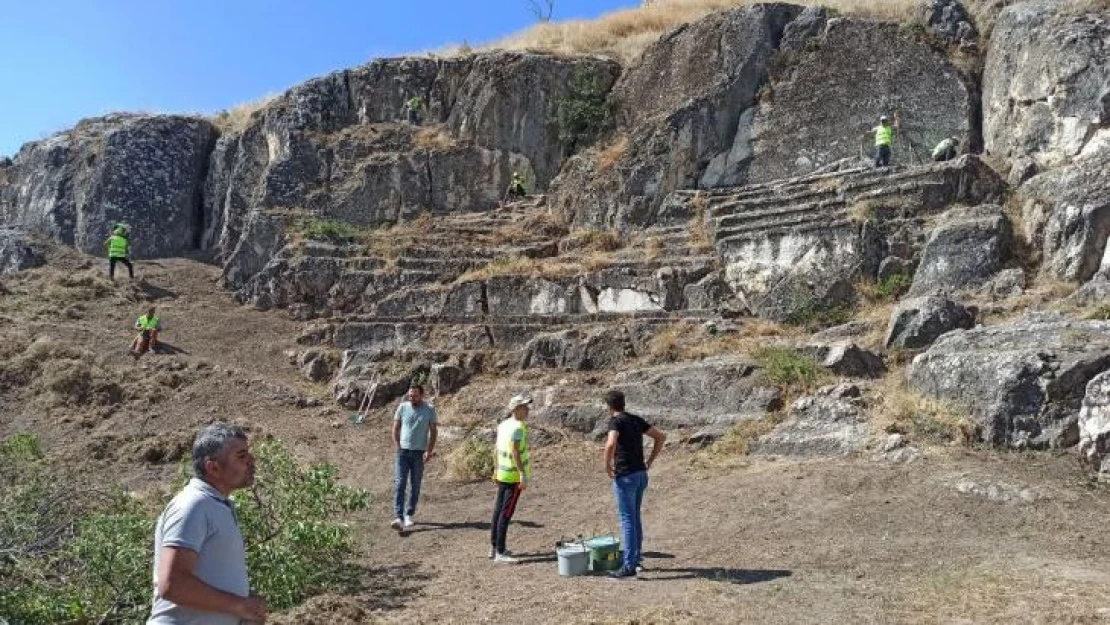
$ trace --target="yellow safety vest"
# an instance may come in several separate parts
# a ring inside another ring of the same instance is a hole
[[[892,126],[883,126],[881,125],[875,128],[875,146],[890,146],[892,142],[893,128]]]
[[[160,319],[156,316],[148,318],[145,314],[138,319],[137,324],[141,330],[158,330]]]
[[[526,478],[531,478],[530,458],[527,441],[527,427],[523,422],[511,416],[498,426],[496,443],[497,457],[497,467],[495,477],[497,481],[505,483],[519,483],[522,479],[513,462],[513,438],[517,431],[521,432],[520,449],[521,461]]]
[[[128,256],[129,248],[129,242],[127,238],[119,235],[112,235],[108,240],[109,258],[125,258]]]

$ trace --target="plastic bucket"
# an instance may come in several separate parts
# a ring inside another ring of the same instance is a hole
[[[622,563],[619,539],[611,535],[593,537],[583,542],[584,546],[589,550],[589,567],[591,571],[613,571],[619,569]]]
[[[557,547],[558,572],[560,576],[567,577],[577,576],[585,574],[588,570],[590,552],[582,543],[567,543]]]

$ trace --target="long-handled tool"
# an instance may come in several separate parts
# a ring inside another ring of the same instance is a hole
[[[359,406],[358,412],[351,416],[352,423],[356,425],[360,425],[365,421],[366,413],[368,410],[375,394],[380,381],[380,371],[375,371],[370,380],[369,390],[365,392]]]

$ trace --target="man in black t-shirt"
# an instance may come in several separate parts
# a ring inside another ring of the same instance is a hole
[[[620,391],[610,391],[605,398],[611,417],[608,426],[608,436],[605,448],[605,462],[608,475],[613,481],[613,488],[621,524],[624,555],[622,567],[609,575],[614,578],[621,579],[634,577],[642,569],[642,548],[643,534],[641,518],[641,507],[648,480],[647,472],[661,451],[666,437],[663,433],[638,416],[625,412],[625,397]],[[645,463],[643,449],[643,438],[646,434],[654,440],[650,456]]]

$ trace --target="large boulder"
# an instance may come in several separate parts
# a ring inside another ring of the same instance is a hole
[[[1103,478],[1110,478],[1110,370],[1093,378],[1088,385],[1079,416],[1079,426],[1080,434],[1079,451],[1081,459],[1085,462]]]
[[[26,233],[13,229],[0,227],[0,275],[11,273],[39,266],[45,263],[45,259],[35,248]]]
[[[919,7],[918,12],[919,23],[923,24],[929,33],[939,40],[945,43],[966,46],[974,44],[978,36],[978,32],[968,11],[959,0],[924,0]]]
[[[909,385],[923,394],[940,399],[967,413],[980,430],[981,439],[995,446],[1024,448],[1067,447],[1079,441],[1078,414],[1087,383],[1096,375],[1110,368],[1110,321],[1073,321],[1058,315],[1032,315],[1004,325],[949,332],[913,360],[907,375]]]
[[[551,204],[573,222],[597,226],[641,226],[662,221],[659,207],[667,193],[674,189],[742,183],[751,155],[747,133],[759,89],[788,26],[801,12],[801,7],[782,4],[766,4],[713,13],[703,19],[678,27],[647,48],[638,63],[627,69],[610,93],[617,114],[612,146],[571,158],[552,188]]]
[[[873,378],[881,377],[886,371],[885,363],[878,355],[866,349],[860,347],[852,341],[839,341],[826,344],[818,342],[804,346],[802,351],[815,359],[823,367],[835,374],[848,377]]]
[[[945,56],[894,23],[845,18],[829,20],[823,32],[810,43],[781,58],[777,71],[743,134],[749,135],[752,155],[748,181],[763,182],[810,173],[846,159],[857,159],[862,149],[870,150],[871,142],[864,144],[863,133],[878,125],[879,115],[899,113],[900,129],[893,156],[895,163],[907,164],[928,162],[931,148],[943,138],[955,135],[969,139],[975,134],[972,124],[975,98],[958,71]]]
[[[975,312],[951,300],[935,296],[926,296],[902,300],[891,314],[884,343],[889,348],[918,349],[928,347],[939,337],[952,330],[973,328],[975,324]]]
[[[1110,134],[1106,144],[1078,157],[1070,164],[1039,175],[1029,180],[1021,190],[1029,199],[1024,213],[1028,215],[1045,215],[1043,226],[1034,225],[1034,243],[1040,241],[1043,246],[1043,271],[1058,279],[1072,281],[1086,281],[1102,269],[1110,271],[1110,248],[1106,245],[1110,232]]]
[[[1013,253],[1013,233],[1009,220],[999,206],[985,205],[980,207],[952,209],[944,215],[940,223],[930,235],[925,247],[909,293],[915,295],[976,290],[1000,272]]]
[[[758,455],[814,457],[842,456],[862,451],[869,441],[869,428],[864,411],[864,404],[860,388],[849,383],[819,389],[815,394],[801,397],[792,404],[786,420],[755,442],[753,452]]]
[[[1110,61],[1104,47],[1110,39],[1110,11],[1105,9],[1084,15],[1074,3],[1051,0],[1036,0],[1010,4],[999,15],[993,29],[983,77],[983,119],[985,146],[988,152],[1003,159],[1031,158],[1043,169],[1063,164],[1096,144],[1106,140],[1110,134]]]
[[[762,378],[759,367],[745,359],[732,357],[716,357],[693,363],[685,363],[630,370],[617,375],[611,386],[625,393],[631,410],[664,427],[690,427],[711,425],[725,428],[742,420],[758,417],[780,408],[783,401],[782,391]]]
[[[139,258],[174,256],[200,247],[204,223],[201,199],[208,156],[216,139],[216,129],[205,119],[179,116],[116,114],[82,121],[72,129],[23,146],[6,171],[7,185],[0,185],[0,218],[4,223],[44,233],[91,254],[106,254],[105,241],[118,221],[131,225],[132,253]]]

